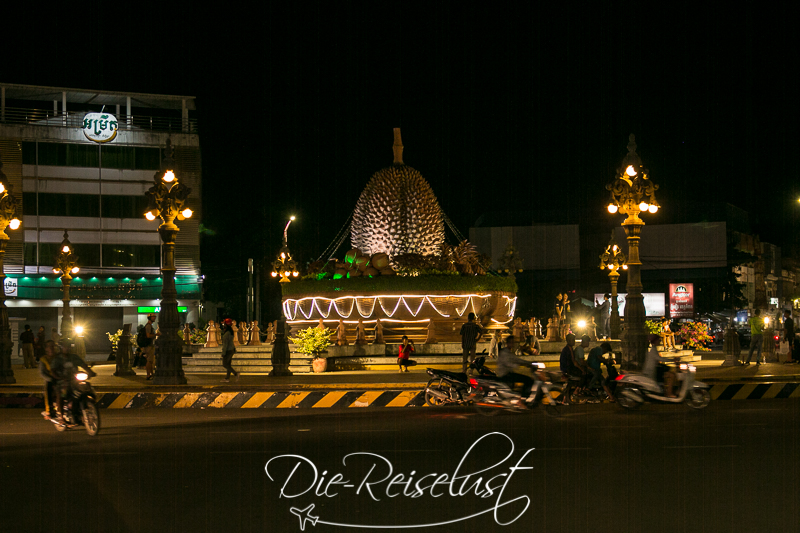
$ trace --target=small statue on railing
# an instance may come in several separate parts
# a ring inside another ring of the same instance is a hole
[[[363,345],[367,344],[366,333],[365,326],[362,319],[360,317],[356,328],[356,339],[354,344]]]
[[[377,319],[375,329],[375,334],[373,344],[385,344],[383,333],[383,327],[380,319]]]
[[[275,337],[276,321],[272,322],[269,322],[268,325],[267,332],[267,336],[266,340],[268,344],[273,344],[275,340]]]
[[[184,344],[189,345],[191,345],[191,329],[189,324],[188,322],[184,324],[183,334],[183,338]]]
[[[340,318],[337,328],[337,346],[346,346],[349,344],[347,340],[346,333],[346,328],[344,322]]]
[[[260,335],[260,329],[258,326],[258,321],[254,319],[251,323],[249,334],[249,339],[247,345],[250,346],[261,346]]]
[[[237,322],[236,320],[232,320],[231,329],[232,327],[233,337],[233,344],[235,348],[235,346],[239,346],[242,344],[240,340],[241,332],[241,331],[237,326]]]
[[[210,348],[214,348],[219,347],[219,344],[216,339],[217,339],[216,332],[216,328],[215,324],[213,320],[209,320],[208,324],[207,333],[207,340],[203,347]]]

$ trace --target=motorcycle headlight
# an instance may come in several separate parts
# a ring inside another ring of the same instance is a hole
[[[687,370],[688,366],[689,365],[683,364],[681,364],[680,367],[681,370]]]
[[[88,374],[83,372],[78,372],[75,377],[79,381],[86,381],[88,378]]]
[[[539,363],[535,363],[536,368],[537,368],[540,370],[544,370],[545,368],[545,364],[540,362]]]

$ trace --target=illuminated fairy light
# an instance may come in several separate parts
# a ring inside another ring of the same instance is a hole
[[[360,322],[365,324],[376,323],[380,320],[381,323],[385,323],[389,322],[393,323],[410,324],[418,324],[430,322],[432,319],[408,320],[394,319],[380,318],[382,319],[365,320],[360,321],[354,320],[342,320],[343,323],[348,324],[357,324]],[[308,324],[318,324],[319,320],[286,320],[287,324],[293,325]],[[339,320],[330,320],[326,322],[333,322],[338,324]]]
[[[504,325],[509,323],[514,319],[510,319],[506,321],[499,321],[493,318],[491,318],[491,321],[495,323]]]
[[[338,299],[333,301],[333,306],[339,316],[343,318],[349,318],[352,313],[354,305],[355,298],[346,298]],[[350,307],[347,313],[342,313],[339,308],[339,300],[346,300],[349,299]]]
[[[374,314],[376,302],[387,317],[393,317],[402,303],[408,312],[415,317],[421,312],[426,301],[438,315],[449,319],[451,315],[443,311],[435,304],[434,300],[443,301],[449,299],[464,301],[463,307],[455,303],[455,309],[458,316],[462,317],[469,308],[475,313],[490,295],[471,294],[467,295],[461,295],[389,295],[367,296],[345,296],[333,299],[322,297],[308,297],[297,300],[288,299],[283,302],[284,315],[292,321],[297,317],[298,312],[307,319],[311,318],[315,308],[323,318],[329,318],[332,309],[336,309],[336,314],[343,319],[350,318],[353,313],[354,305],[361,318],[367,318]],[[508,315],[513,317],[515,310],[517,299],[504,296],[504,306],[508,311]],[[327,302],[327,310],[322,309]],[[415,302],[419,298],[419,305]],[[369,307],[369,312],[364,311]]]
[[[400,304],[402,297],[398,297],[397,301],[393,310],[390,312],[387,311],[383,304],[383,298],[379,298],[379,302],[382,310],[387,316],[392,317],[395,313]]]
[[[357,311],[363,318],[367,318],[372,315],[377,301],[377,296],[372,298],[355,299]],[[362,303],[367,300],[372,300],[371,305],[369,312],[365,313],[362,310]]]

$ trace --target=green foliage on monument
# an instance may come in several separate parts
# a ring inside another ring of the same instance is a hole
[[[497,291],[517,294],[517,284],[513,278],[493,275],[481,275],[466,276],[447,274],[436,275],[364,277],[316,280],[307,278],[282,284],[283,297],[306,296],[319,293],[350,294],[366,293],[393,294],[410,293],[419,294],[429,292],[479,293],[493,291]]]

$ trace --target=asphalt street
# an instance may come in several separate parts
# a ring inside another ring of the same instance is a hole
[[[800,401],[793,399],[714,403],[699,413],[684,406],[645,406],[630,414],[613,405],[572,405],[557,419],[540,411],[485,418],[469,408],[348,409],[339,411],[239,409],[102,411],[102,432],[92,439],[81,428],[60,433],[32,409],[7,409],[0,412],[0,530],[12,532],[68,531],[103,532],[212,532],[301,531],[299,515],[306,516],[304,531],[369,531],[383,529],[447,532],[497,531],[554,532],[703,532],[800,531]]]

